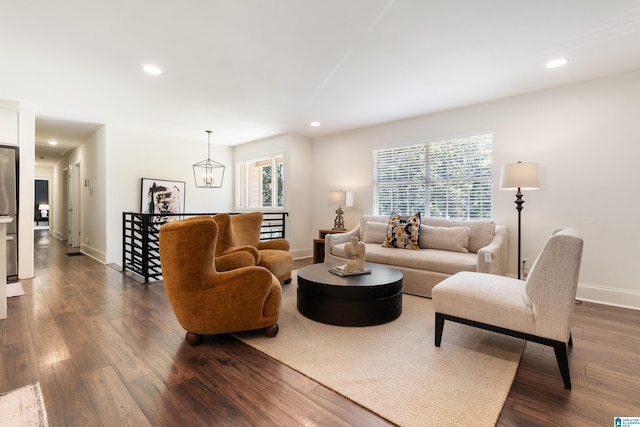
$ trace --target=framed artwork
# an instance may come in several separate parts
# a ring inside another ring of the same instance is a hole
[[[174,181],[145,178],[141,178],[141,213],[158,214],[158,217],[154,220],[158,222],[169,221],[180,217],[162,217],[162,214],[171,213],[184,213],[185,195],[185,182],[181,181]]]

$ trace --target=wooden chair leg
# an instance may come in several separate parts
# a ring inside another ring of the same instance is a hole
[[[444,323],[445,320],[443,315],[440,313],[435,313],[435,346],[440,347],[441,343],[442,336]]]
[[[279,331],[279,327],[277,323],[275,324],[270,326],[263,329],[263,331],[264,335],[270,338],[275,337]]]
[[[197,345],[201,343],[203,339],[203,334],[198,334],[190,332],[187,331],[186,334],[185,338],[188,344],[193,345]]]
[[[553,346],[556,358],[564,384],[565,389],[571,389],[571,384],[567,353],[567,343],[557,342]]]

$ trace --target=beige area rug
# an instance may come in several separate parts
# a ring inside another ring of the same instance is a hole
[[[39,382],[0,395],[0,425],[16,427],[48,427],[48,422],[47,415]]]
[[[25,293],[21,283],[18,282],[14,283],[7,284],[7,298],[12,297],[21,296],[25,295]]]
[[[441,348],[434,347],[434,316],[431,299],[403,294],[403,312],[399,318],[387,324],[368,327],[342,327],[322,324],[308,319],[299,313],[296,306],[296,280],[290,284],[283,286],[283,301],[279,320],[280,332],[275,338],[268,338],[258,331],[235,334],[250,345],[394,423],[403,426],[454,425],[493,426],[497,421],[516,373],[524,346],[524,340],[513,338],[446,321]]]

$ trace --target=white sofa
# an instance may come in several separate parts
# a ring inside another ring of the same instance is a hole
[[[366,250],[365,261],[387,265],[403,272],[403,292],[431,298],[431,290],[437,283],[458,272],[465,271],[474,271],[502,275],[506,275],[507,248],[508,244],[506,226],[497,225],[492,221],[456,221],[437,218],[421,218],[419,250],[415,250],[383,247],[389,219],[389,215],[363,215],[355,228],[345,233],[337,234],[330,234],[325,237],[325,262],[332,264],[345,264],[348,258],[343,247],[355,236],[365,243]]]

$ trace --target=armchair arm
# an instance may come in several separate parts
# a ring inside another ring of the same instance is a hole
[[[257,246],[256,246],[258,250],[262,250],[269,249],[278,250],[289,251],[290,247],[290,243],[286,239],[282,238],[279,238],[271,240],[263,241],[258,242]]]
[[[502,275],[507,275],[508,235],[506,226],[502,225],[496,225],[494,238],[490,244],[480,249],[477,253],[477,270],[478,272]]]
[[[254,258],[254,263],[248,265],[257,265],[260,260],[260,255],[258,249],[250,245],[243,245],[245,246],[230,247],[225,250],[216,257],[216,261],[220,256],[225,256],[230,254],[244,252],[248,254]]]
[[[350,241],[352,237],[359,237],[359,230],[360,226],[359,225],[354,228],[344,233],[327,234],[325,237],[325,262],[344,262],[344,259],[337,257],[332,254],[332,248],[337,245],[342,243],[346,243]]]
[[[252,251],[237,250],[224,254],[220,255],[215,258],[215,262],[216,270],[220,272],[227,271],[243,267],[251,266],[255,266],[258,261]]]
[[[201,297],[193,300],[192,310],[198,313],[196,317],[205,316],[216,322],[241,322],[245,319],[258,319],[264,316],[273,315],[273,308],[279,308],[282,289],[278,281],[266,268],[258,266],[250,266],[223,272],[213,272],[205,277],[202,284]],[[274,307],[274,298],[277,303]]]

